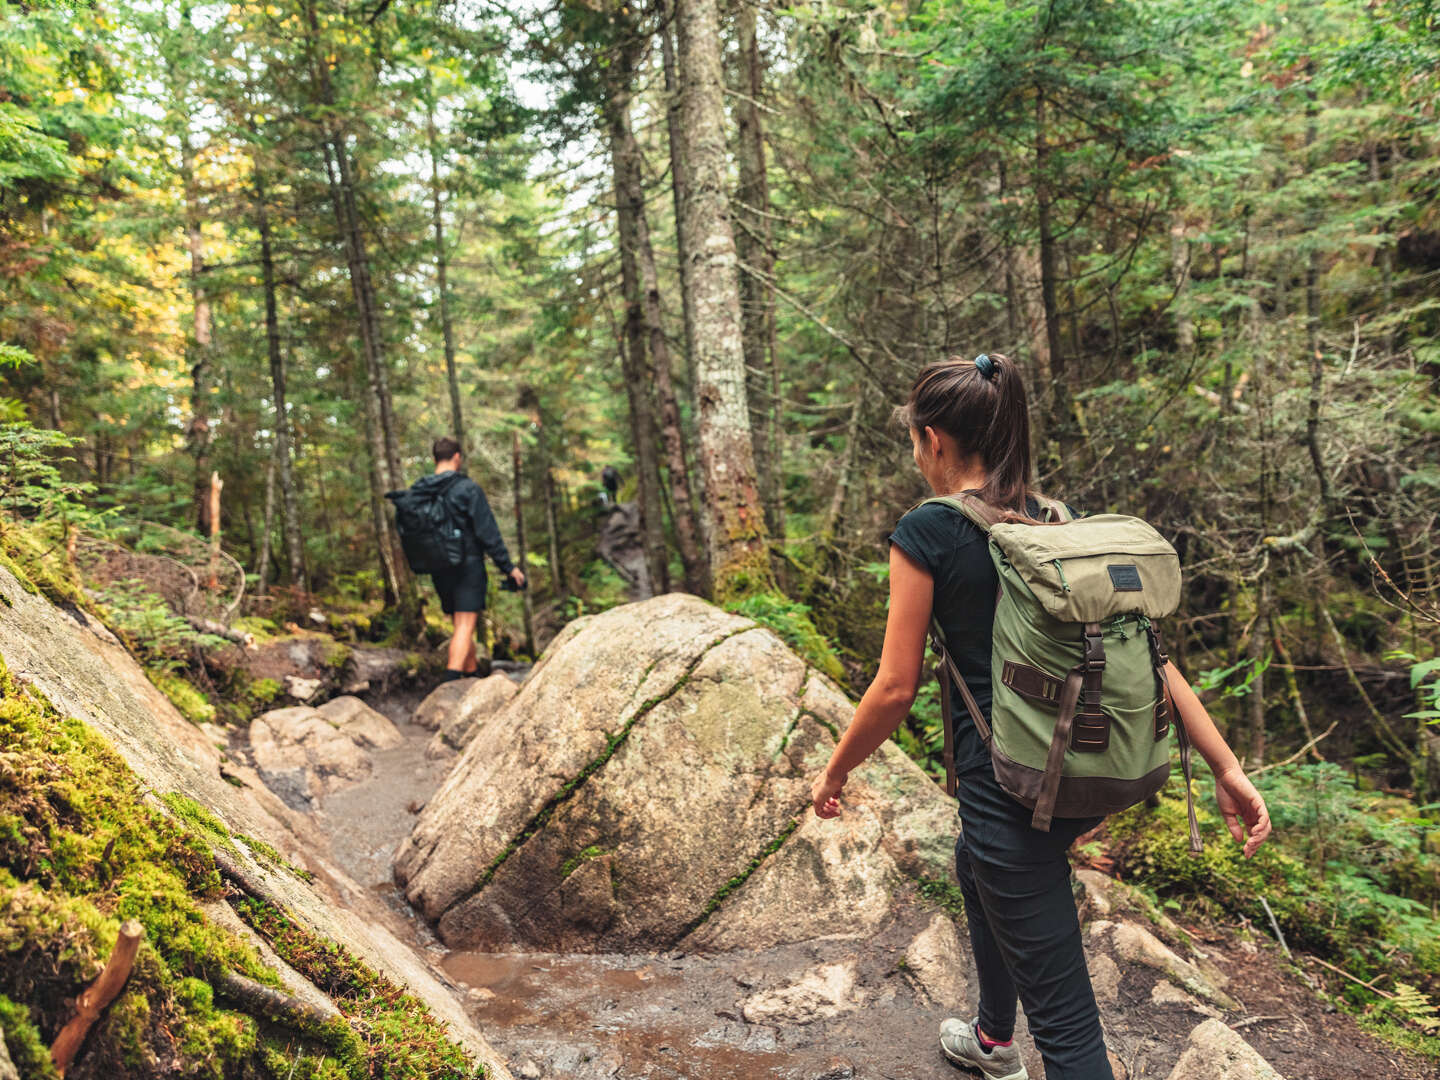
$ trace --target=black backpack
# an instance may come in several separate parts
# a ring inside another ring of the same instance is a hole
[[[387,493],[385,497],[395,504],[396,524],[405,556],[412,571],[419,573],[436,573],[460,565],[465,559],[464,533],[447,496],[452,484],[428,485],[423,489],[409,488]]]

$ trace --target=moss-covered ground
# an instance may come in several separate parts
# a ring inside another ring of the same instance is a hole
[[[65,718],[0,665],[0,1021],[8,1049],[26,1078],[54,1076],[46,1049],[72,1014],[74,997],[100,972],[124,919],[138,919],[147,934],[125,990],[95,1024],[68,1075],[73,1080],[95,1077],[298,1078],[441,1078],[479,1075],[419,1001],[397,989],[334,944],[315,937],[274,908],[240,901],[239,910],[285,958],[333,996],[345,1019],[303,1030],[252,1016],[219,996],[213,986],[222,971],[233,972],[272,986],[279,982],[250,945],[206,919],[202,905],[227,896],[211,850],[240,842],[265,857],[266,845],[230,835],[197,804],[176,795],[163,800],[167,811],[147,801],[142,783],[106,742],[77,720]]]

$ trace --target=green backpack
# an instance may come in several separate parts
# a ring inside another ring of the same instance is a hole
[[[1052,818],[1106,815],[1137,804],[1162,789],[1170,773],[1168,732],[1173,720],[1165,655],[1153,620],[1173,614],[1180,597],[1179,559],[1172,545],[1144,520],[1114,513],[1074,519],[1061,502],[1040,497],[1046,522],[1029,523],[965,494],[928,499],[956,509],[989,535],[989,551],[1000,582],[993,628],[991,721],[989,725],[947,650],[938,620],[932,620],[931,640],[941,692],[947,792],[957,792],[949,689],[954,683],[991,754],[996,779],[1004,790],[1033,811],[1032,827],[1049,832]],[[1190,744],[1182,723],[1174,725],[1188,799],[1191,850],[1202,850],[1191,788]]]

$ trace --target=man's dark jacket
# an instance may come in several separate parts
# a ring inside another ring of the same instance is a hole
[[[493,513],[483,492],[478,484],[461,471],[446,471],[421,477],[413,486],[414,490],[422,492],[439,491],[447,501],[453,517],[465,534],[465,562],[482,561],[487,553],[502,573],[508,575],[514,567]]]

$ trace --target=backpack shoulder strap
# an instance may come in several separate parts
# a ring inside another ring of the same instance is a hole
[[[1032,495],[1040,505],[1042,514],[1045,520],[1054,523],[1063,523],[1073,520],[1073,516],[1066,505],[1061,501],[1033,491]]]
[[[962,493],[953,495],[935,496],[924,500],[911,509],[930,504],[939,504],[947,506],[962,514],[987,534],[992,526],[1002,520],[1004,514],[972,494]]]

